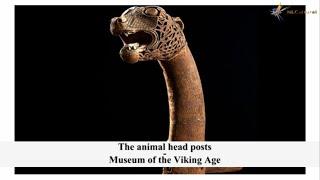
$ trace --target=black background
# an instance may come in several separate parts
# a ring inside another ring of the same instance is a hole
[[[168,107],[165,85],[161,70],[157,62],[142,62],[132,65],[122,62],[118,53],[122,45],[122,40],[109,34],[109,24],[112,17],[118,16],[130,6],[16,6],[15,11],[15,141],[164,141],[168,135]],[[275,6],[164,6],[165,10],[172,16],[179,16],[184,21],[186,38],[197,64],[201,78],[205,97],[207,126],[206,131],[206,139],[210,141],[305,141],[305,15],[282,14],[283,20],[279,21],[276,17],[270,15],[270,10]],[[56,168],[16,168],[16,173],[137,173],[160,173],[162,168]],[[304,173],[304,168],[248,168],[239,173]],[[291,9],[304,10],[304,6],[290,6]]]

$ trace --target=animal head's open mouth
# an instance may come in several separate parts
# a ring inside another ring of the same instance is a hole
[[[148,33],[144,31],[136,31],[138,32],[130,31],[124,31],[119,35],[122,40],[124,45],[120,51],[120,55],[123,60],[129,63],[135,63],[139,61],[139,60],[143,60],[143,53],[147,48],[148,46],[152,44],[152,40],[153,40],[152,36]]]
[[[148,33],[144,31],[139,31],[135,32],[131,31],[126,31],[122,33],[121,32],[120,37],[124,44],[124,48],[126,48],[129,50],[144,50],[147,46],[151,44],[152,40],[152,36]]]

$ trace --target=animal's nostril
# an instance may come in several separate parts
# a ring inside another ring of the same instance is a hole
[[[122,23],[126,22],[127,19],[124,17],[119,17],[117,20],[117,22]]]

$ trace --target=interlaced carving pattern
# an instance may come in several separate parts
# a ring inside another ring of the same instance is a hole
[[[186,42],[185,37],[181,28],[172,18],[172,17],[167,14],[161,13],[158,17],[157,25],[154,31],[155,31],[157,36],[157,40],[153,47],[141,53],[141,58],[146,59],[168,60],[169,60],[176,56],[178,52],[180,52],[182,49],[186,44]]]

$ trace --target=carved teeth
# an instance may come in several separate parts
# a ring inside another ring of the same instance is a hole
[[[139,47],[139,43],[129,43],[131,44],[127,44],[129,50],[135,50]]]
[[[130,51],[134,51],[141,52],[145,50],[146,49],[146,45],[140,45],[140,44],[136,42],[137,43],[132,43],[126,44],[125,43],[124,48],[126,48],[126,50]]]
[[[132,34],[134,34],[134,32],[129,32],[131,31],[127,32],[122,33],[127,37]]]

